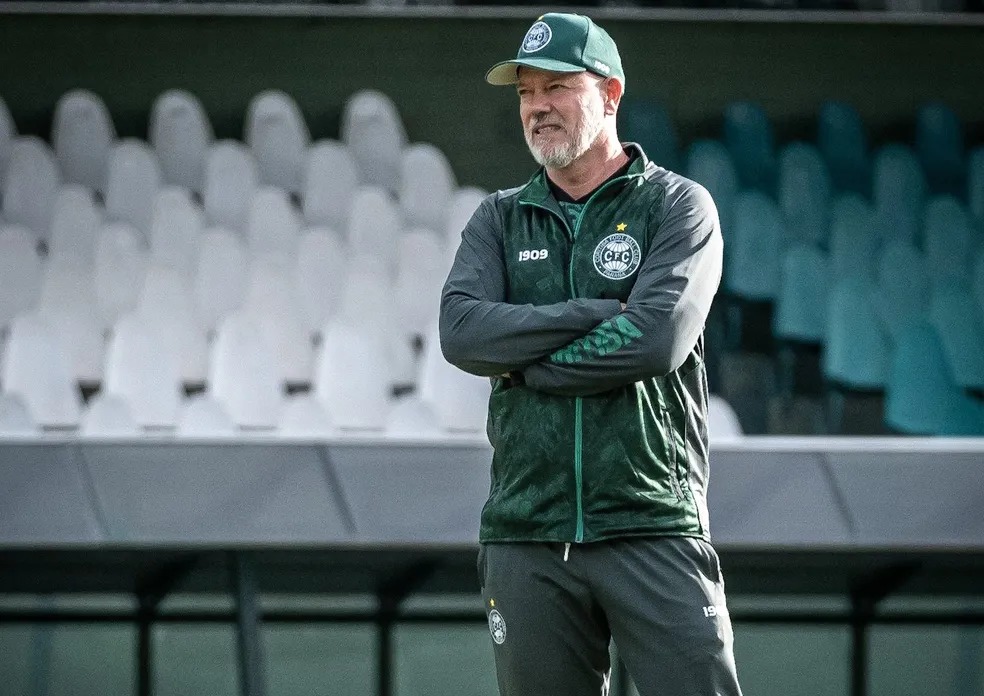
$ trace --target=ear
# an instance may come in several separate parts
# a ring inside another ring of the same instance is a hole
[[[603,84],[603,95],[605,103],[605,115],[616,115],[623,93],[623,86],[620,80],[611,76],[605,80]]]

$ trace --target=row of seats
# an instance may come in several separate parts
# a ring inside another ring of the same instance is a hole
[[[287,397],[274,354],[256,323],[247,316],[235,313],[224,320],[211,346],[204,392],[186,400],[178,368],[168,344],[166,328],[133,314],[122,319],[115,327],[99,392],[84,405],[60,342],[41,318],[25,314],[14,321],[0,373],[8,429],[34,432],[38,427],[66,429],[83,428],[94,433],[169,432],[175,429],[188,434],[225,434],[253,430],[319,435],[355,431],[384,431],[403,436],[461,432],[473,434],[483,432],[490,381],[461,372],[444,361],[433,329],[420,356],[416,356],[417,390],[413,398],[395,398],[388,369],[387,344],[380,335],[350,324],[334,323],[325,326],[310,389],[304,394]]]

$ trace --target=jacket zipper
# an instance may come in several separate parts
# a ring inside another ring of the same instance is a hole
[[[582,428],[583,398],[579,396],[575,398],[574,445],[574,468],[576,492],[576,518],[575,543],[582,543],[584,539],[583,481],[582,438]],[[569,224],[564,214],[559,215],[563,223],[571,234],[571,251],[568,270],[568,276],[571,298],[576,299],[573,270],[574,270],[574,247],[584,214],[591,202],[604,190],[613,184],[639,176],[638,174],[620,176],[611,180],[596,190],[583,204],[572,229]],[[557,212],[550,208],[537,203],[530,203],[557,216]],[[565,546],[564,560],[566,561],[569,553],[569,545]]]

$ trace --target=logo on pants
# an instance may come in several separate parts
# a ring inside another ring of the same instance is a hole
[[[503,644],[506,638],[506,625],[504,619],[498,610],[493,609],[489,612],[488,619],[489,627],[492,638],[495,643],[499,645]]]

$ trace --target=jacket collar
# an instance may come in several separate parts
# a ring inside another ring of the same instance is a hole
[[[519,196],[519,202],[523,203],[543,206],[552,208],[556,206],[556,202],[551,192],[547,179],[545,168],[541,167],[521,190]],[[640,176],[645,174],[650,167],[650,162],[641,147],[638,143],[626,142],[622,146],[630,152],[632,159],[626,176]]]

